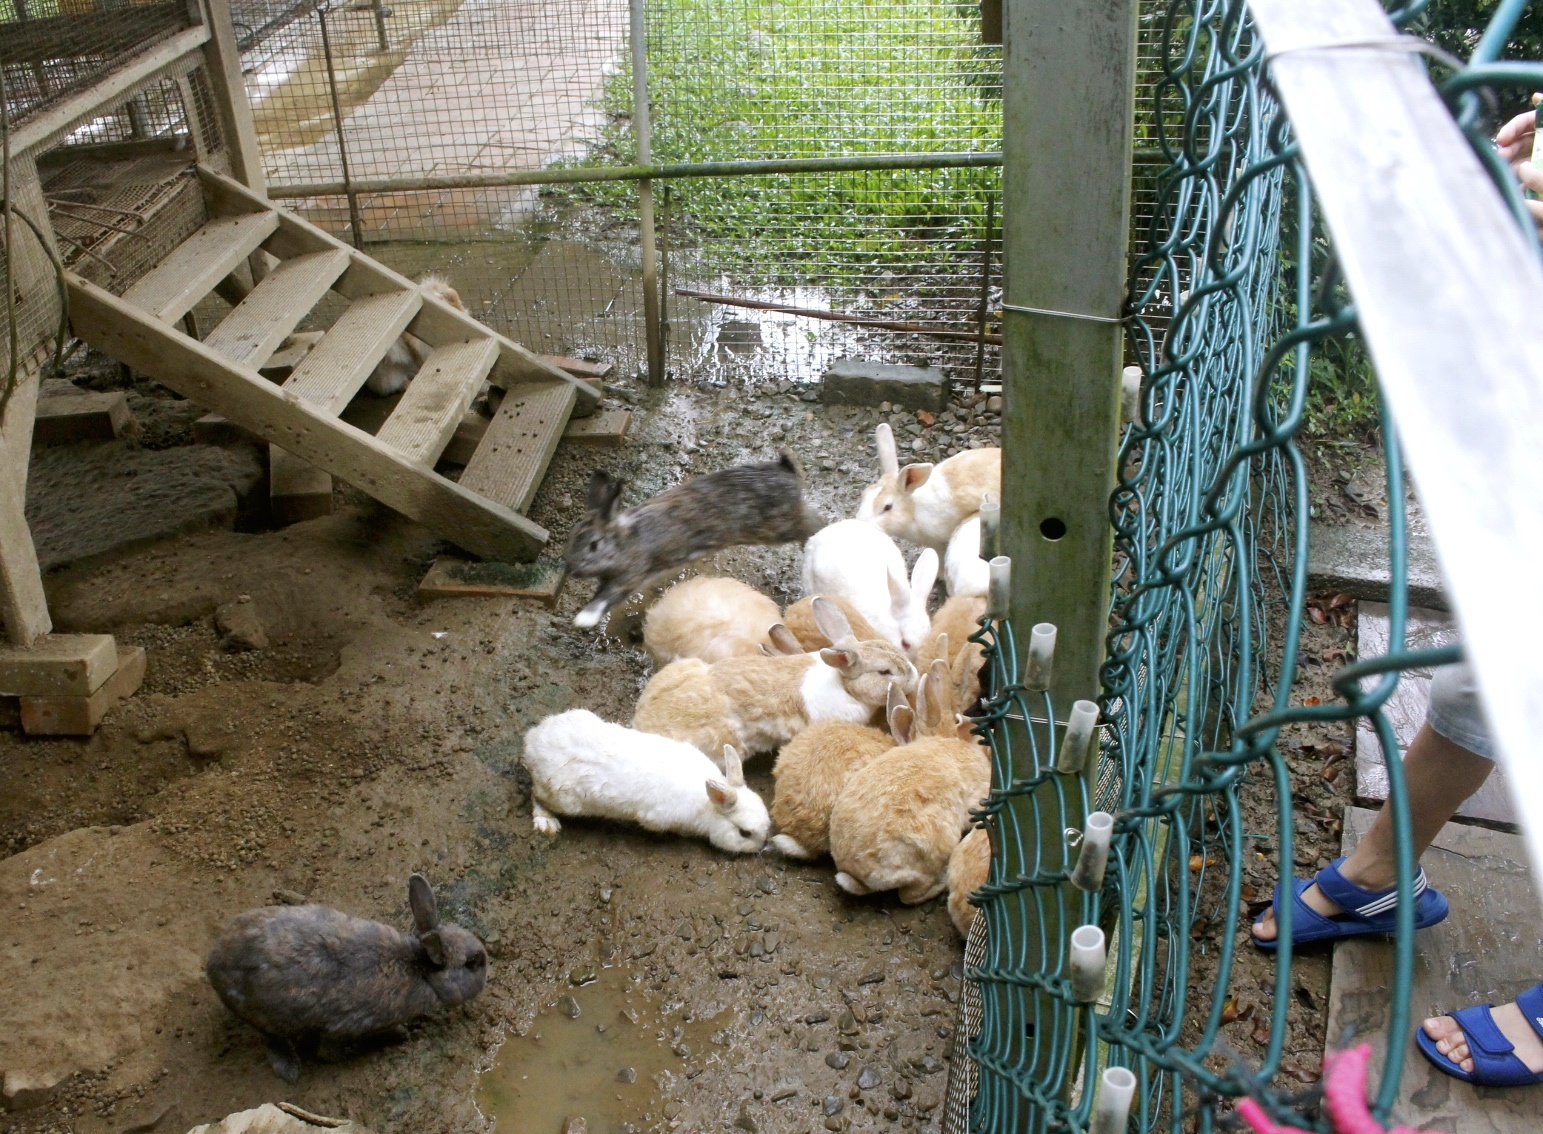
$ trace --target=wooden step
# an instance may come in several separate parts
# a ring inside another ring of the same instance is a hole
[[[513,387],[505,395],[482,440],[459,481],[461,486],[517,512],[527,511],[567,425],[577,397],[573,385],[554,383]]]
[[[377,440],[399,451],[409,460],[431,467],[450,439],[499,356],[499,343],[490,338],[450,344],[434,349],[400,399],[397,407],[376,435]]]
[[[301,256],[282,262],[204,339],[208,347],[233,361],[256,368],[264,363],[325,294],[348,266],[351,258],[346,250],[335,249]]]
[[[410,291],[391,291],[358,299],[343,313],[317,346],[298,364],[284,384],[285,389],[323,411],[335,415],[341,413],[422,306],[421,293]]]
[[[194,233],[125,293],[123,299],[163,322],[178,321],[279,228],[277,213],[269,211],[214,218]]]

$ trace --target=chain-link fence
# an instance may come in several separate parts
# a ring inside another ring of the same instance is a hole
[[[983,44],[979,8],[934,0],[905,5],[724,0],[649,0],[644,13],[655,165],[846,158],[847,169],[746,174],[742,165],[717,176],[657,181],[655,226],[672,369],[714,379],[743,371],[796,379],[817,376],[829,360],[844,355],[942,365],[964,380],[996,374],[997,233],[998,173],[991,161],[1000,149],[1000,48]],[[342,235],[354,222],[373,253],[407,272],[443,271],[482,317],[540,351],[602,358],[636,371],[645,353],[636,183],[587,180],[636,161],[628,5],[624,0],[408,0],[295,7],[267,1],[234,6],[248,88],[272,192]],[[895,155],[922,155],[937,168],[867,168]],[[856,323],[801,316],[802,309],[853,317]],[[947,160],[952,153],[989,163],[969,166]],[[903,323],[920,331],[876,327],[873,322]]]

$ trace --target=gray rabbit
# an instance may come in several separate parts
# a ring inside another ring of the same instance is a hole
[[[726,546],[803,541],[826,523],[803,499],[803,472],[795,457],[784,450],[776,461],[733,467],[693,478],[626,511],[617,513],[623,483],[598,470],[591,476],[587,516],[574,528],[564,557],[569,573],[579,577],[598,577],[601,581],[595,599],[575,617],[574,624],[584,629],[597,625],[610,609],[657,576]]]
[[[357,918],[321,905],[258,908],[240,913],[215,942],[205,966],[206,977],[228,1009],[267,1036],[267,1056],[276,1075],[293,1084],[301,1073],[298,1043],[333,1046],[386,1031],[445,1005],[458,1005],[480,994],[487,980],[487,953],[481,942],[464,928],[440,922],[433,890],[423,876],[414,873],[409,880],[409,900],[417,931],[410,936],[384,924]]]

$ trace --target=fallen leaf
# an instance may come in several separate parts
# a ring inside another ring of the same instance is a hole
[[[1321,607],[1315,606],[1308,606],[1307,612],[1312,622],[1317,625],[1324,625],[1328,620],[1328,615]]]
[[[922,425],[930,427],[936,423],[937,419],[935,414],[925,410],[919,410],[916,414],[916,418]]]
[[[1270,1039],[1270,1029],[1267,1022],[1261,1021],[1254,1029],[1251,1035],[1253,1042],[1262,1046],[1267,1045]]]
[[[1340,765],[1336,762],[1331,761],[1322,768],[1321,777],[1325,782],[1334,782],[1337,778],[1340,772]]]
[[[1333,596],[1329,604],[1332,609],[1343,609],[1355,602],[1355,597],[1347,593],[1342,592]]]
[[[1228,997],[1224,1002],[1220,1020],[1222,1025],[1230,1024],[1240,1018],[1240,1014],[1236,999],[1232,997]]]
[[[1311,696],[1304,699],[1303,704],[1305,706],[1317,706],[1322,704],[1322,698],[1315,696]]]

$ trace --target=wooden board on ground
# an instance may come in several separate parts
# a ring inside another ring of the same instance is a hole
[[[588,380],[601,380],[608,376],[613,369],[613,364],[595,362],[563,356],[537,355],[541,360],[558,367],[571,375]]]
[[[285,526],[332,514],[333,508],[333,481],[331,475],[276,446],[269,446],[270,514],[274,524]]]
[[[1412,1030],[1426,1017],[1477,1004],[1505,1002],[1543,977],[1543,917],[1527,866],[1527,853],[1522,838],[1470,825],[1447,824],[1421,860],[1431,881],[1452,903],[1448,920],[1418,933],[1411,996],[1410,1033],[1397,1038],[1407,1051],[1394,1118],[1414,1128],[1457,1134],[1521,1134],[1537,1130],[1538,1100],[1527,1089],[1477,1090],[1435,1069],[1415,1047]],[[1334,953],[1327,1032],[1328,1042],[1338,1048],[1348,1039],[1373,1044],[1373,1087],[1385,1053],[1389,992],[1393,977],[1393,948],[1386,939],[1362,938],[1339,943]],[[1350,853],[1370,825],[1375,812],[1353,807],[1345,815],[1344,853]]]
[[[1405,670],[1397,688],[1385,707],[1402,755],[1423,725],[1429,703],[1429,688],[1435,671],[1428,669]],[[1388,780],[1383,755],[1375,733],[1364,718],[1359,719],[1355,736],[1356,802],[1379,806],[1388,796]],[[1497,767],[1483,787],[1458,810],[1456,819],[1514,828],[1516,817],[1503,770]],[[1406,648],[1414,650],[1443,646],[1458,640],[1449,616],[1440,612],[1416,607],[1409,609],[1406,632]],[[1358,658],[1373,658],[1387,653],[1389,638],[1388,607],[1381,602],[1361,601],[1358,605]]]
[[[618,446],[624,443],[632,421],[632,411],[620,409],[599,410],[587,418],[575,418],[570,421],[564,433],[564,440],[607,446]]]
[[[146,650],[137,646],[118,646],[117,651],[117,669],[90,697],[66,697],[20,698],[20,723],[25,733],[37,736],[90,736],[111,708],[138,690],[146,673]]]
[[[0,695],[36,697],[87,697],[101,687],[118,667],[118,653],[112,636],[103,634],[50,634],[40,638],[31,648],[11,648],[0,650]]]
[[[37,404],[32,441],[39,445],[60,445],[80,442],[113,440],[122,434],[133,420],[123,391],[98,392],[79,390],[40,397]]]
[[[454,597],[511,597],[534,598],[554,607],[566,574],[563,564],[548,559],[522,564],[469,561],[450,556],[440,556],[431,567],[417,590],[419,598]]]

